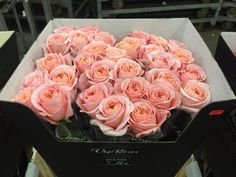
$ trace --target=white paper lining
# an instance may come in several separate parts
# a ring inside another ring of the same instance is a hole
[[[236,50],[236,32],[222,32],[221,35],[224,40],[232,52],[235,52]]]

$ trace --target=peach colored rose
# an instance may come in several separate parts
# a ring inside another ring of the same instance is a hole
[[[44,77],[42,72],[40,71],[35,71],[33,72],[32,72],[26,75],[23,80],[22,85],[23,88],[29,88],[34,89],[38,87],[44,83]]]
[[[179,90],[180,89],[181,83],[177,75],[174,73],[167,69],[159,69],[153,68],[155,69],[150,70],[145,73],[145,79],[151,83],[155,83],[156,81],[163,82],[164,82],[168,84],[172,85],[175,90]]]
[[[60,54],[54,54],[52,53],[48,55],[37,60],[36,61],[36,69],[38,70],[51,72],[50,71],[53,69],[57,66],[60,65],[64,64],[68,65],[72,65],[72,63],[70,55],[68,54],[64,56]]]
[[[130,115],[130,119],[129,121],[131,133],[133,135],[137,138],[147,136],[156,133],[160,128],[162,124],[166,119],[168,114],[168,111],[161,110],[157,109],[149,102],[145,100],[141,100],[134,103],[134,110]]]
[[[132,32],[127,36],[137,38],[144,40],[145,40],[146,43],[149,43],[150,39],[150,34],[147,33],[142,31],[134,31]]]
[[[70,90],[58,84],[44,84],[40,86],[33,92],[31,99],[32,104],[37,111],[40,116],[51,123],[55,123],[60,121],[61,120],[66,119],[72,116],[73,115],[73,111],[71,105],[70,94]]]
[[[96,41],[102,41],[111,46],[114,46],[115,42],[116,42],[116,40],[113,35],[112,35],[107,32],[105,32],[101,31],[101,32],[95,34],[94,39]]]
[[[33,89],[31,88],[25,88],[21,90],[15,95],[15,96],[13,100],[13,101],[18,102],[30,107],[32,106],[31,100],[32,92],[33,94]]]
[[[197,112],[206,105],[210,102],[211,96],[208,84],[202,82],[191,80],[185,83],[181,89],[180,87],[180,91],[182,98],[182,108],[191,112]]]
[[[94,116],[94,114],[98,112],[98,107],[101,101],[105,98],[109,96],[110,96],[113,91],[112,83],[111,85],[108,81],[107,83],[98,83],[90,86],[90,87],[79,94],[76,100],[77,105],[81,108],[81,112],[85,112],[89,114]]]
[[[92,42],[86,46],[84,47],[83,51],[85,51],[89,53],[94,53],[98,55],[103,58],[106,54],[106,49],[107,49],[109,45],[102,41],[94,41]]]
[[[109,81],[111,78],[111,72],[115,65],[115,62],[114,62],[110,60],[100,60],[102,61],[98,61],[92,64],[90,68],[85,71],[86,75],[89,80],[89,81],[91,84],[105,82]]]
[[[199,66],[195,64],[190,64],[186,65],[183,65],[180,71],[179,72],[179,77],[183,83],[184,82],[185,82],[189,80],[193,80],[204,81],[206,79],[206,75],[202,68]]]
[[[173,52],[178,49],[180,48],[183,49],[188,49],[188,48],[185,44],[180,42],[176,40],[172,40],[174,39],[170,40],[169,40],[167,49],[169,52]]]
[[[86,73],[82,73],[79,77],[78,84],[79,85],[77,85],[79,90],[82,91],[88,88],[92,85],[89,81],[89,80],[86,75]]]
[[[151,35],[150,41],[149,44],[154,44],[160,46],[165,49],[167,47],[168,43],[168,41],[162,37],[161,36]]]
[[[116,62],[121,58],[128,57],[125,50],[114,47],[108,47],[106,50],[105,60],[106,59],[108,59],[113,61]]]
[[[129,55],[129,56],[134,58],[138,57],[138,53],[140,48],[140,46],[145,44],[145,42],[140,39],[132,37],[124,37],[126,38],[122,38],[124,39],[114,46],[120,49],[126,50],[127,55]]]
[[[125,135],[129,127],[128,122],[130,118],[130,114],[133,110],[134,108],[133,104],[127,97],[123,96],[109,96],[101,101],[99,108],[100,114],[97,114],[95,119],[91,119],[90,121],[91,125],[98,126],[105,135],[112,136],[120,136]]]
[[[154,105],[158,108],[160,109],[167,110],[175,109],[175,108],[179,107],[179,106],[181,102],[180,96],[171,85],[167,84],[164,82],[158,82],[158,81],[150,85],[146,93],[147,99]]]
[[[158,51],[160,52],[153,52],[148,54],[147,57],[149,61],[149,68],[164,68],[168,69],[172,71],[177,71],[181,66],[181,62],[178,60],[174,58],[174,57],[167,53],[162,51]]]
[[[142,77],[131,77],[133,78],[128,78],[123,81],[121,85],[121,89],[126,96],[131,99],[136,99],[134,100],[141,99],[146,93],[146,91],[149,85],[149,82]]]
[[[62,27],[56,28],[54,31],[54,33],[68,33],[75,30],[75,28],[74,27],[70,27],[64,26]]]
[[[188,64],[193,62],[194,60],[192,56],[192,54],[189,50],[178,48],[180,49],[176,49],[173,53],[173,56],[183,64]]]
[[[98,58],[97,54],[85,52],[80,52],[74,59],[73,61],[75,66],[76,66],[76,68],[79,76],[81,74],[95,62],[99,59]]]
[[[87,45],[89,44],[91,40],[89,36],[85,33],[81,31],[77,30],[78,31],[72,31],[69,36],[70,38],[71,48],[70,46],[71,51],[75,54],[80,51]]]
[[[90,37],[92,37],[97,33],[101,31],[99,27],[95,25],[89,25],[87,26],[79,29],[79,30],[88,34],[92,36]]]
[[[164,52],[164,49],[160,46],[154,44],[150,44],[148,45],[144,45],[140,47],[139,54],[139,59],[147,59],[147,55],[153,52],[157,52],[162,51]]]
[[[77,83],[77,78],[75,74],[75,68],[71,66],[65,65],[60,65],[56,67],[46,76],[48,78],[46,79],[49,83],[54,84],[60,84],[65,86],[71,89],[72,90],[75,86]]]
[[[130,77],[141,76],[144,72],[144,71],[141,66],[141,65],[134,61],[130,59],[122,58],[123,59],[119,59],[115,65],[113,72],[113,77],[115,81],[118,78],[126,78]]]
[[[45,48],[44,47],[44,52],[45,54],[52,53],[58,53],[58,54],[60,53],[64,55],[69,52],[70,48],[69,44],[68,35],[67,33],[55,33],[50,35],[49,35],[46,41]]]

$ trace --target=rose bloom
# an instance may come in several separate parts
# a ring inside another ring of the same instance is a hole
[[[159,82],[157,81],[149,86],[147,91],[146,94],[148,100],[159,109],[168,110],[174,109],[180,106],[181,101],[180,96],[171,85],[167,84],[164,82]]]
[[[182,108],[191,112],[197,112],[206,105],[210,102],[211,97],[209,87],[209,85],[205,83],[197,81],[191,80],[185,83],[181,89],[180,87],[180,91],[182,98]]]
[[[145,73],[145,79],[151,83],[153,83],[157,81],[162,82],[164,82],[171,85],[174,89],[178,90],[180,89],[181,83],[178,76],[174,73],[167,69],[159,69],[153,68],[155,69],[150,70]]]
[[[81,108],[81,112],[85,112],[89,114],[91,115],[89,116],[94,116],[94,114],[98,111],[98,107],[101,101],[105,98],[109,96],[110,96],[113,91],[112,83],[111,85],[108,81],[107,83],[98,83],[90,86],[90,87],[79,94],[76,100],[77,105]]]
[[[72,116],[73,115],[73,111],[71,106],[70,91],[70,90],[58,84],[43,84],[35,90],[34,91],[32,95],[31,100],[32,104],[37,111],[37,112],[42,118],[51,123],[55,123],[60,121],[61,120],[66,119]]]
[[[168,114],[168,111],[161,110],[157,109],[149,102],[145,100],[141,100],[134,103],[134,110],[130,115],[130,119],[129,121],[131,133],[133,135],[137,138],[147,136],[153,134],[155,134],[157,130],[159,130],[162,124],[166,119]]]
[[[89,82],[93,84],[96,83],[106,82],[110,80],[111,76],[111,70],[114,68],[115,64],[116,63],[110,60],[100,60],[102,61],[98,61],[94,63],[93,63],[89,69],[85,71],[86,75],[89,80]]]
[[[76,31],[74,31],[70,33],[70,36],[71,48],[70,48],[73,53],[75,54],[80,51],[87,45],[89,44],[91,40],[87,34],[78,30]]]
[[[32,72],[26,75],[23,80],[22,85],[23,88],[30,88],[34,89],[38,87],[42,84],[44,83],[44,77],[42,72],[40,71],[36,71]]]
[[[95,34],[94,39],[96,41],[102,41],[111,46],[114,46],[115,42],[116,42],[116,40],[113,35],[112,35],[107,32],[105,32],[101,31],[101,32]]]
[[[183,64],[188,64],[193,62],[194,60],[192,56],[192,54],[189,50],[183,49],[178,49],[173,52],[173,56]]]
[[[167,50],[172,53],[173,52],[178,49],[180,48],[181,49],[188,49],[188,48],[185,44],[180,42],[176,40],[172,40],[174,39],[170,40],[169,39]]]
[[[147,57],[149,61],[149,68],[165,68],[173,71],[177,71],[181,66],[181,62],[178,60],[174,58],[174,57],[167,53],[162,51],[158,51],[160,52],[153,52],[148,54]]]
[[[79,29],[79,30],[88,34],[93,35],[101,31],[99,27],[95,25],[89,25],[87,26]]]
[[[123,58],[119,60],[118,60],[116,64],[115,65],[113,72],[113,77],[116,81],[117,78],[124,78],[140,76],[144,73],[144,71],[141,66],[141,65],[134,61],[130,59]]]
[[[60,84],[66,86],[72,90],[75,86],[77,82],[77,79],[75,75],[75,68],[71,66],[65,65],[59,65],[50,72],[47,77],[47,81],[52,84]]]
[[[116,96],[112,95],[102,100],[99,106],[99,108],[100,114],[97,114],[95,119],[91,119],[90,121],[91,125],[98,126],[105,135],[112,136],[121,136],[125,135],[128,129],[128,122],[130,118],[130,114],[133,110],[134,108],[133,104],[127,97],[123,96]]]
[[[52,53],[48,55],[37,60],[36,61],[36,70],[47,71],[49,72],[57,66],[60,65],[64,64],[68,65],[72,65],[72,63],[70,55],[68,54],[64,56],[60,54],[56,54]]]
[[[185,82],[189,80],[193,80],[204,81],[206,79],[206,75],[202,68],[199,66],[195,64],[190,64],[186,65],[183,65],[180,71],[179,72],[179,77],[183,83],[184,82]]]
[[[83,51],[85,51],[89,53],[94,53],[100,56],[100,57],[104,57],[106,54],[106,49],[107,49],[109,45],[102,41],[94,41],[92,42],[86,46],[84,47]]]
[[[125,50],[114,47],[107,47],[105,57],[103,58],[111,60],[115,62],[116,62],[121,58],[127,57],[126,51]]]
[[[134,31],[129,34],[127,35],[130,37],[138,38],[144,40],[145,40],[146,43],[149,43],[150,39],[150,34],[147,33],[142,31]]]
[[[31,97],[33,92],[33,89],[31,88],[25,88],[21,90],[15,95],[15,96],[13,100],[13,101],[21,103],[29,107],[33,106],[32,105],[31,101]]]
[[[160,46],[154,44],[150,44],[148,45],[144,45],[140,47],[139,54],[139,59],[147,59],[147,55],[153,52],[158,52],[163,51],[164,53],[164,49]]]
[[[165,49],[167,47],[168,43],[168,41],[162,37],[161,36],[151,35],[150,41],[149,44],[154,44],[160,46]]]
[[[76,68],[79,76],[81,74],[95,62],[99,59],[98,58],[97,54],[85,52],[82,52],[78,53],[76,57],[75,57],[73,61],[75,66],[76,66]]]
[[[52,53],[58,53],[58,54],[60,53],[64,55],[69,52],[70,47],[69,45],[68,34],[66,33],[56,33],[49,35],[46,41],[45,48],[44,50],[45,54]]]
[[[121,89],[126,96],[131,99],[136,99],[134,100],[140,99],[144,96],[149,85],[149,82],[147,81],[142,77],[131,77],[133,78],[128,78],[124,80],[121,84]]]
[[[127,55],[128,55],[133,58],[134,58],[138,57],[138,53],[141,45],[145,44],[145,42],[140,39],[132,37],[124,37],[126,38],[122,38],[124,39],[114,46],[120,49],[124,49],[126,51]]]
[[[69,27],[63,26],[65,27],[60,27],[55,29],[54,32],[55,33],[68,33],[75,30],[74,27]]]

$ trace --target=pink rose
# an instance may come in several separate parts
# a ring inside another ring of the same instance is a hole
[[[47,77],[47,81],[52,84],[60,84],[65,86],[72,90],[75,86],[77,83],[77,79],[75,75],[75,68],[71,66],[65,65],[59,65],[50,72]]]
[[[89,44],[91,40],[87,34],[78,30],[76,31],[72,31],[70,34],[70,36],[71,48],[70,48],[73,53],[75,54],[80,51],[87,45]]]
[[[179,72],[179,76],[182,82],[185,82],[189,80],[193,80],[204,81],[206,79],[206,75],[202,68],[199,66],[195,64],[189,64],[187,65],[183,65],[180,71]]]
[[[149,61],[149,68],[165,68],[173,71],[177,71],[181,66],[181,62],[178,60],[174,58],[174,57],[167,53],[162,51],[158,51],[160,52],[153,52],[148,54],[147,57]]]
[[[138,57],[138,53],[141,45],[145,44],[145,42],[140,39],[132,37],[124,37],[122,41],[116,44],[115,47],[117,47],[117,48],[125,50],[128,56],[129,54],[129,56],[134,58]]]
[[[178,41],[171,39],[173,40],[169,40],[168,47],[167,46],[169,52],[170,51],[172,53],[176,50],[180,48],[181,49],[188,49],[188,48],[185,44]]]
[[[121,58],[127,57],[126,51],[125,50],[113,47],[109,47],[106,49],[106,53],[105,58],[113,61],[116,62]]]
[[[104,57],[106,54],[106,49],[107,49],[109,45],[105,43],[102,41],[94,41],[92,42],[86,46],[84,47],[83,51],[85,51],[89,53],[94,53],[100,56],[100,57]]]
[[[29,107],[33,106],[32,105],[31,101],[31,97],[33,92],[33,89],[31,88],[25,88],[21,90],[15,95],[15,96],[13,100],[13,101],[21,103]]]
[[[121,85],[121,89],[126,96],[131,99],[140,99],[144,96],[149,85],[149,82],[147,81],[142,77],[131,77],[133,78],[128,78],[123,81]]]
[[[164,82],[155,82],[155,83],[150,85],[146,93],[147,99],[154,105],[158,108],[160,109],[169,110],[177,108],[180,105],[181,101],[180,96],[171,85],[167,84]]]
[[[101,101],[99,108],[100,114],[97,114],[95,119],[91,119],[90,121],[91,125],[98,126],[105,135],[112,136],[121,136],[126,134],[128,127],[129,127],[128,122],[130,118],[130,114],[133,110],[134,108],[133,104],[127,97],[123,96],[109,96]]]
[[[31,100],[32,104],[37,111],[39,115],[43,116],[42,118],[50,122],[55,124],[55,123],[60,121],[61,120],[66,119],[72,116],[73,115],[73,111],[71,105],[70,94],[70,90],[58,84],[43,84],[34,91],[32,95]]]
[[[36,61],[37,70],[45,71],[49,72],[57,66],[60,65],[64,64],[68,65],[72,65],[72,63],[70,55],[68,54],[64,56],[60,54],[54,54],[52,53],[48,55],[37,60]]]
[[[180,87],[180,91],[182,98],[182,108],[191,112],[197,112],[206,105],[210,102],[211,97],[209,87],[209,85],[205,83],[197,81],[191,80],[185,83],[181,89]]]
[[[147,33],[142,31],[134,31],[127,36],[137,38],[144,40],[145,40],[146,43],[149,43],[150,39],[150,34]]]
[[[95,34],[94,39],[96,41],[102,41],[111,46],[114,46],[115,42],[116,42],[116,40],[113,35],[112,35],[107,32],[105,32],[101,31],[101,32]]]
[[[82,73],[79,77],[78,85],[77,85],[79,90],[82,91],[88,88],[92,85],[89,81],[89,80],[86,75],[86,73]]]
[[[140,76],[144,73],[144,71],[141,66],[141,65],[134,61],[130,59],[122,58],[123,59],[119,59],[115,65],[113,72],[113,77],[115,81],[118,78],[124,78]]]
[[[98,60],[98,56],[96,54],[92,53],[84,52],[80,52],[74,59],[73,61],[75,66],[76,66],[76,68],[79,76],[81,74],[95,62]]]
[[[87,26],[79,29],[79,30],[88,34],[92,37],[97,33],[101,31],[99,27],[95,25],[89,25]]]
[[[177,49],[173,52],[173,56],[183,64],[188,64],[193,62],[194,60],[192,56],[192,54],[189,50],[183,49],[179,49],[181,48]]]
[[[131,131],[131,135],[132,134],[137,138],[150,135],[156,133],[157,130],[160,130],[160,128],[162,124],[166,119],[168,114],[168,111],[160,110],[156,109],[152,104],[145,100],[136,102],[134,104],[134,111],[130,114],[130,118],[129,122]]]
[[[159,69],[153,68],[155,69],[150,70],[145,73],[145,79],[151,83],[155,83],[156,81],[163,82],[164,82],[171,85],[174,89],[178,91],[180,89],[181,83],[177,75],[169,70],[167,69]]]
[[[34,89],[38,87],[44,83],[44,77],[42,72],[40,71],[35,71],[33,72],[32,72],[26,75],[23,80],[22,85],[23,88],[29,88]]]
[[[92,64],[90,68],[85,71],[86,75],[89,80],[89,81],[91,84],[104,82],[108,82],[111,78],[111,70],[114,68],[115,64],[116,63],[110,60],[100,60],[102,61],[98,61]]]
[[[74,27],[69,27],[63,26],[65,27],[60,27],[55,29],[54,32],[55,33],[68,33],[75,30]]]
[[[64,55],[69,52],[70,47],[69,45],[68,34],[66,33],[56,33],[49,35],[46,41],[46,45],[44,50],[45,54],[52,53],[58,53],[58,54],[60,53]]]
[[[101,101],[105,98],[109,96],[110,96],[113,91],[113,88],[111,84],[107,82],[108,83],[98,83],[91,86],[90,87],[79,94],[76,100],[77,105],[81,108],[81,112],[85,112],[93,116],[94,116],[94,114],[98,112],[98,107]]]
[[[139,51],[139,59],[147,59],[147,55],[153,52],[157,52],[162,51],[164,52],[164,49],[160,46],[152,44],[148,44],[150,45],[145,45],[141,46],[140,50]]]
[[[161,36],[151,35],[151,38],[149,44],[154,44],[160,46],[165,49],[167,47],[168,43],[168,41],[162,37]]]

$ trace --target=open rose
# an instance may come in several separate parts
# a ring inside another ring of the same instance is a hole
[[[63,85],[71,89],[72,90],[75,86],[77,82],[77,79],[75,75],[75,68],[71,66],[65,65],[60,65],[55,68],[48,74],[47,79],[48,82],[53,84],[55,83]]]
[[[150,44],[148,45],[144,45],[140,47],[139,54],[139,59],[147,59],[147,55],[153,52],[157,52],[162,51],[164,52],[164,49],[160,46],[154,44]]]
[[[74,31],[74,27],[68,27],[64,26],[66,27],[60,27],[55,29],[54,32],[55,33],[68,33],[72,31]]]
[[[137,76],[141,76],[144,72],[141,66],[141,65],[134,61],[130,59],[123,58],[119,60],[118,60],[116,64],[115,65],[113,72],[113,77],[114,79],[121,78],[133,77]]]
[[[101,31],[99,27],[95,25],[89,25],[87,26],[79,29],[79,30],[86,33],[87,34],[91,37],[93,38],[95,34]]]
[[[51,123],[55,123],[61,120],[66,119],[72,116],[73,115],[73,111],[71,106],[70,91],[64,87],[58,84],[43,84],[35,90],[34,91],[31,98],[32,105],[33,105],[39,115],[44,116],[41,118],[43,118]]]
[[[123,81],[121,85],[121,89],[125,95],[131,99],[140,99],[144,96],[149,85],[149,82],[144,79],[145,78],[139,77],[131,77],[133,78],[128,78]]]
[[[133,104],[127,97],[123,96],[109,96],[101,101],[99,108],[100,114],[96,114],[96,119],[91,119],[90,121],[91,125],[99,126],[99,127],[104,134],[110,136],[122,136],[126,134],[128,127],[128,122],[130,118],[130,114],[133,110],[134,108]]]
[[[150,85],[146,93],[147,99],[154,105],[158,108],[160,109],[167,110],[175,109],[175,108],[179,107],[179,106],[181,102],[180,96],[171,85],[167,84],[166,84],[163,82],[155,82],[155,83]]]
[[[132,37],[138,38],[144,40],[145,40],[146,43],[149,43],[150,39],[150,34],[147,33],[142,31],[134,31],[127,36]]]
[[[45,46],[46,45],[44,49],[45,54],[52,53],[58,53],[58,54],[60,53],[64,55],[69,52],[70,47],[69,45],[68,34],[66,33],[55,33],[50,35],[49,35],[46,41],[46,42]]]
[[[48,55],[37,60],[36,61],[37,70],[45,71],[49,72],[57,66],[60,65],[64,64],[69,65],[73,64],[72,63],[70,55],[68,54],[64,56],[60,54],[56,54],[52,53]]]
[[[113,89],[112,85],[108,82],[106,83],[98,83],[91,86],[90,87],[79,94],[76,100],[77,105],[81,108],[81,112],[85,112],[93,116],[95,115],[98,110],[98,107],[101,101],[105,98],[109,96],[110,96],[113,91]]]
[[[70,33],[70,36],[71,48],[70,48],[73,53],[75,54],[80,51],[87,45],[89,44],[91,40],[87,34],[78,30],[76,31],[74,31]]]
[[[181,62],[169,54],[163,51],[158,51],[160,52],[153,52],[148,54],[147,57],[149,61],[149,68],[165,68],[173,71],[177,71],[181,66]]]
[[[42,72],[40,71],[35,71],[33,72],[32,72],[26,75],[23,80],[22,85],[23,88],[29,88],[34,89],[38,87],[44,83],[44,77]]]
[[[73,61],[75,66],[76,66],[76,68],[79,76],[81,74],[95,62],[98,60],[98,56],[96,54],[92,53],[85,52],[81,52],[79,53],[78,53],[76,57],[75,57]]]
[[[194,60],[192,56],[192,54],[189,50],[183,49],[178,49],[173,52],[173,56],[183,64],[188,64],[193,62]]]
[[[181,49],[188,49],[188,48],[185,44],[178,41],[171,39],[173,40],[169,40],[167,50],[172,53],[176,50],[180,48]]]
[[[94,53],[100,56],[100,57],[104,57],[106,54],[106,49],[107,49],[109,45],[102,41],[94,41],[92,42],[86,46],[85,46],[83,50],[90,53]]]
[[[182,97],[182,108],[191,112],[197,112],[206,105],[210,102],[211,97],[209,87],[209,85],[205,83],[197,81],[191,80],[184,84],[182,88],[180,88],[180,92]]]
[[[98,61],[91,65],[90,69],[89,69],[85,71],[86,75],[89,80],[89,82],[93,84],[96,83],[106,82],[110,80],[111,76],[111,70],[114,68],[115,64],[113,61],[109,60],[100,60],[102,61]]]
[[[189,64],[187,65],[183,65],[180,71],[179,72],[179,76],[182,82],[185,82],[189,80],[193,80],[204,81],[206,79],[206,75],[202,68],[199,66],[195,64]]]
[[[33,106],[32,105],[31,101],[31,97],[33,92],[33,89],[31,88],[25,88],[21,90],[15,95],[15,96],[13,100],[13,101],[21,103],[29,107]]]
[[[109,47],[106,49],[106,53],[105,58],[113,61],[116,62],[121,58],[127,57],[127,55],[125,50],[114,47]]]
[[[112,35],[107,32],[105,32],[101,31],[101,32],[95,34],[94,39],[96,41],[102,41],[111,46],[114,46],[115,42],[116,42],[116,40],[113,35]]]
[[[116,44],[115,47],[122,49],[124,49],[129,56],[134,58],[138,57],[138,53],[141,45],[146,44],[145,42],[138,38],[130,37],[124,37],[122,41]]]
[[[157,81],[162,82],[163,82],[167,83],[171,85],[177,90],[179,90],[181,85],[181,83],[177,75],[169,70],[167,69],[159,69],[153,68],[155,69],[150,70],[145,73],[145,79],[149,81],[151,83],[153,83]]]
[[[129,121],[131,133],[132,134],[137,138],[150,135],[155,133],[158,129],[159,130],[162,124],[166,119],[168,114],[168,111],[161,110],[157,109],[149,102],[145,100],[141,101],[134,102],[134,110],[130,115],[130,119]]]
[[[154,44],[160,46],[165,49],[167,47],[168,43],[168,41],[162,37],[161,36],[151,35],[149,44]]]

